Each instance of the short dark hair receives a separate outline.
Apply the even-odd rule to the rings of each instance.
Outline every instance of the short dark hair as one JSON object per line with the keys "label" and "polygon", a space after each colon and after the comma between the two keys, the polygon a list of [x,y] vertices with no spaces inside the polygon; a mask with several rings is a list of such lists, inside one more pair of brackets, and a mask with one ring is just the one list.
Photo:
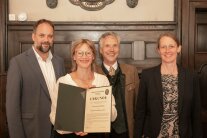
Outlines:
{"label": "short dark hair", "polygon": [[54,32],[54,24],[49,20],[45,19],[41,19],[37,21],[33,26],[33,33],[35,33],[37,28],[40,24],[45,23],[49,24],[53,29]]}

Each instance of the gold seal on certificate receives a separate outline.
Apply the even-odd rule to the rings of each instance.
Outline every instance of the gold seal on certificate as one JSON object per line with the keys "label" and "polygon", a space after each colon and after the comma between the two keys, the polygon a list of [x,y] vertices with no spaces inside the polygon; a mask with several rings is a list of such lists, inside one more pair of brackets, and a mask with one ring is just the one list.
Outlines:
{"label": "gold seal on certificate", "polygon": [[77,132],[81,131],[90,133],[105,132],[110,132],[111,126],[111,106],[112,90],[111,86],[101,87],[86,89],[65,84],[59,83],[58,97],[55,122],[54,128],[57,130],[62,130],[66,131]]}

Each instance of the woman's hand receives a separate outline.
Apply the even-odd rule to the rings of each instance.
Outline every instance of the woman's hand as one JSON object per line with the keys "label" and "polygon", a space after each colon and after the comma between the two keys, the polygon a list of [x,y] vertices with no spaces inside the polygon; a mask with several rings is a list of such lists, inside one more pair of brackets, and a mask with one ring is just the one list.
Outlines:
{"label": "woman's hand", "polygon": [[91,89],[89,88],[95,88],[97,86],[94,85],[92,85],[87,88]]}
{"label": "woman's hand", "polygon": [[88,134],[89,133],[83,132],[75,132],[76,135],[80,136],[84,136]]}

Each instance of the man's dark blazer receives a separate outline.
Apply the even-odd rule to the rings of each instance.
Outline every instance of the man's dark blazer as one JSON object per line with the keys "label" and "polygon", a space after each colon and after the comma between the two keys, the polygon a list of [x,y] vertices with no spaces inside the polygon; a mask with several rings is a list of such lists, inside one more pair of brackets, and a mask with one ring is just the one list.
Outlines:
{"label": "man's dark blazer", "polygon": [[[163,112],[163,94],[161,78],[161,65],[144,70],[141,75],[141,79],[140,84],[135,118],[135,128],[134,132],[135,132],[134,138],[141,138],[143,134],[146,137],[153,138],[157,138],[160,132],[162,118]],[[199,84],[197,76],[189,71],[181,67],[178,67],[178,101],[179,131],[180,138],[202,138],[201,128],[200,111],[201,111],[200,102],[200,97]]]}
{"label": "man's dark blazer", "polygon": [[[7,78],[6,97],[6,109],[8,125],[10,138],[49,138],[51,134],[51,125],[49,117],[51,106],[51,101],[48,89],[45,80],[38,62],[34,52],[32,48],[19,55],[13,58],[10,62]],[[64,63],[63,59],[57,56],[53,55],[52,61],[55,74],[57,80],[61,76],[65,75]]]}

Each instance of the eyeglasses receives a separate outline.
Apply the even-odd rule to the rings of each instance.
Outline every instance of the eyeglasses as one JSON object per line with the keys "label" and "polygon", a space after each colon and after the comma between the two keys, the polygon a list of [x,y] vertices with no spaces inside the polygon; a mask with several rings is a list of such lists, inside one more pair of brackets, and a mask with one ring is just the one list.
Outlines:
{"label": "eyeglasses", "polygon": [[79,57],[83,57],[84,55],[88,57],[90,57],[94,54],[90,51],[84,51],[86,52],[82,51],[76,51],[77,56]]}

